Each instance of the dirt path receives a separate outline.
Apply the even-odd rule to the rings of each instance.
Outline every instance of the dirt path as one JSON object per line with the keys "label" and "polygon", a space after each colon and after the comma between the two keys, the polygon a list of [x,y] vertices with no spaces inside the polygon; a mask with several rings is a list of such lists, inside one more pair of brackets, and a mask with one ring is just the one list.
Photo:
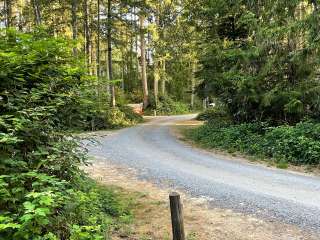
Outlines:
{"label": "dirt path", "polygon": [[[228,210],[216,208],[213,209],[208,207],[208,200],[199,198],[193,198],[188,194],[183,191],[178,190],[182,195],[184,207],[186,231],[190,240],[196,239],[203,240],[294,240],[302,239],[309,240],[315,240],[320,238],[309,232],[305,232],[295,226],[290,225],[277,222],[264,221],[251,216],[238,213]],[[85,170],[95,179],[103,184],[121,187],[125,192],[136,193],[136,203],[133,210],[135,217],[134,224],[114,234],[113,239],[123,239],[140,240],[144,239],[161,240],[171,239],[170,215],[168,201],[168,195],[170,191],[178,189],[166,188],[160,188],[146,181],[138,179],[134,169],[114,165],[106,159],[95,159],[94,164]]]}

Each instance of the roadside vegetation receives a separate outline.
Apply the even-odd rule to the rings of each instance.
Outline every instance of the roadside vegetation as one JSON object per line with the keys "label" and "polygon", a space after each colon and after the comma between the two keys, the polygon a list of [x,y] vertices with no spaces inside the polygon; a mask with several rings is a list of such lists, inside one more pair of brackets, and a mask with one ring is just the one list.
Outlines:
{"label": "roadside vegetation", "polygon": [[[49,239],[69,239],[73,240],[108,239],[113,229],[118,230],[118,224],[128,223],[132,218],[131,207],[127,198],[112,188],[100,186],[81,170],[84,165],[90,164],[87,154],[81,143],[78,132],[114,129],[131,126],[143,121],[143,117],[132,110],[127,104],[143,104],[144,111],[153,115],[153,110],[157,110],[158,114],[178,114],[187,113],[197,106],[199,100],[191,90],[196,85],[195,72],[190,66],[194,65],[194,42],[189,41],[194,33],[190,27],[186,33],[186,16],[180,13],[182,3],[166,1],[103,1],[89,0],[71,1],[41,0],[27,1],[5,0],[0,6],[0,218],[0,239]],[[173,41],[171,37],[174,32],[181,42]]]}
{"label": "roadside vegetation", "polygon": [[320,93],[319,70],[319,7],[317,1],[264,2],[264,4],[240,1],[231,2],[213,1],[201,5],[195,15],[202,19],[202,24],[206,26],[206,38],[203,44],[205,50],[200,58],[202,68],[198,71],[198,75],[203,81],[197,88],[198,93],[217,105],[201,114],[197,118],[207,121],[205,125],[190,131],[187,135],[196,142],[210,148],[216,148],[233,152],[238,152],[270,160],[276,161],[279,167],[286,167],[288,163],[296,165],[310,165],[317,166],[320,162],[320,109],[319,99]]}
{"label": "roadside vegetation", "polygon": [[[39,30],[32,34],[23,34],[12,30],[1,33],[0,48],[0,87],[1,91],[0,142],[0,235],[2,239],[104,239],[110,228],[122,219],[129,219],[131,215],[127,204],[112,190],[98,185],[84,174],[79,167],[88,162],[85,150],[80,146],[80,141],[67,132],[77,130],[92,130],[130,125],[141,120],[131,110],[123,107],[111,108],[95,99],[95,92],[98,84],[96,80],[89,77],[84,73],[82,63],[73,57],[72,44],[66,40],[49,36],[45,31]],[[102,102],[108,98],[100,98]]]}
{"label": "roadside vegetation", "polygon": [[[320,123],[311,120],[301,122],[291,125],[282,125],[274,126],[267,122],[239,123],[235,123],[229,120],[226,116],[221,118],[221,114],[216,114],[217,110],[213,109],[205,112],[197,116],[201,120],[208,120],[202,127],[191,129],[185,132],[186,136],[190,139],[206,148],[212,148],[227,151],[230,153],[240,153],[268,161],[275,162],[279,168],[286,168],[288,164],[299,165],[309,165],[318,166],[320,157],[320,140],[319,136],[320,128]],[[206,119],[207,116],[214,118]]]}
{"label": "roadside vegetation", "polygon": [[201,114],[199,118],[206,121],[205,125],[189,131],[188,136],[204,146],[238,152],[274,160],[283,168],[289,163],[300,165],[320,165],[320,103],[319,58],[320,46],[319,27],[320,15],[318,1],[244,1],[198,0],[170,1],[146,0],[142,1],[58,0],[36,0],[28,1],[4,0],[0,8],[0,239],[36,239],[69,239],[73,240],[106,239],[110,230],[120,222],[130,221],[132,215],[128,201],[112,189],[101,186],[92,180],[81,170],[81,166],[88,164],[87,154],[75,132],[92,131],[128,127],[143,121],[142,117],[131,109],[128,104],[143,104],[144,113],[153,115],[155,109],[159,115],[189,113],[213,101],[217,106]]}

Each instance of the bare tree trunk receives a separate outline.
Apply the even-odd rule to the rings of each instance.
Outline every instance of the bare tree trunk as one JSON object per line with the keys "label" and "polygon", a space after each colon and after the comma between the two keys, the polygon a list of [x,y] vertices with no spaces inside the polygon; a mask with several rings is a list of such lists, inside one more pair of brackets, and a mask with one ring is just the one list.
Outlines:
{"label": "bare tree trunk", "polygon": [[141,75],[143,91],[143,106],[145,110],[148,107],[149,101],[148,85],[147,81],[146,58],[145,39],[145,35],[144,30],[145,32],[144,26],[145,16],[142,14],[140,14],[140,41],[141,59]]}
{"label": "bare tree trunk", "polygon": [[[76,0],[72,0],[71,4],[72,6],[71,5],[72,17],[72,36],[73,40],[77,40],[77,34],[78,36],[77,27],[77,15],[78,1]],[[77,55],[77,48],[75,47],[74,46],[73,51],[74,55]]]}
{"label": "bare tree trunk", "polygon": [[97,55],[96,53],[97,59],[97,76],[99,81],[99,79],[101,74],[100,67],[100,0],[98,0],[98,4],[97,9],[98,7],[97,25]]}
{"label": "bare tree trunk", "polygon": [[[164,76],[162,77],[161,86],[161,92],[162,96],[164,96],[166,91],[166,80]],[[163,60],[162,65],[163,76],[164,74],[165,76],[166,70],[166,64],[165,60]]]}
{"label": "bare tree trunk", "polygon": [[5,24],[6,28],[7,28],[11,27],[12,23],[11,24],[12,16],[12,5],[11,0],[5,0],[4,3],[5,19]]}
{"label": "bare tree trunk", "polygon": [[87,70],[89,73],[90,61],[90,35],[89,30],[88,7],[88,0],[84,0],[83,8],[84,18],[84,26],[85,44],[85,54]]}
{"label": "bare tree trunk", "polygon": [[[139,78],[140,66],[139,60],[138,57],[138,34],[135,34],[135,52],[137,57],[136,58],[136,67],[135,65],[136,69],[136,73],[135,78],[137,79]],[[138,26],[136,17],[137,15],[137,10],[135,6],[134,7],[134,17],[135,15],[134,19],[135,21],[134,28],[134,32],[137,33],[138,31],[138,27],[136,26]]]}
{"label": "bare tree trunk", "polygon": [[109,80],[110,82],[109,71],[108,51],[109,53],[108,48],[105,53],[105,60],[106,66],[106,70],[105,75],[106,73],[106,79],[108,80],[107,83],[106,88],[108,89],[106,89],[109,94],[111,92],[110,88],[110,84]]}
{"label": "bare tree trunk", "polygon": [[[111,32],[112,28],[111,24],[112,12],[111,0],[108,0],[108,12],[107,16],[108,22],[107,36],[108,46],[108,64],[109,76],[109,80],[112,81],[113,79],[112,60],[112,39]],[[114,107],[116,106],[115,92],[115,88],[114,83],[111,83],[111,89],[110,87],[111,93],[111,106]]]}
{"label": "bare tree trunk", "polygon": [[121,50],[121,59],[122,57],[121,66],[121,87],[124,93],[125,89],[125,78],[124,80],[126,71],[125,66],[126,66],[125,61],[127,61],[123,58],[125,57],[124,50]]}
{"label": "bare tree trunk", "polygon": [[159,95],[159,84],[160,76],[159,63],[158,59],[155,59],[154,66],[154,91],[155,105],[156,109],[158,105]]}
{"label": "bare tree trunk", "polygon": [[[155,103],[155,107],[157,110],[158,102],[159,85],[160,75],[160,65],[158,53],[156,48],[155,50],[154,59],[154,93]],[[155,23],[156,22],[157,29],[161,28],[160,27],[160,7],[158,4],[157,8],[156,17]]]}
{"label": "bare tree trunk", "polygon": [[315,12],[317,12],[319,10],[319,6],[317,1],[319,0],[311,0],[312,5],[313,4]]}
{"label": "bare tree trunk", "polygon": [[195,78],[196,66],[195,62],[190,63],[192,64],[191,82],[191,107],[193,110],[194,106],[195,92]]}
{"label": "bare tree trunk", "polygon": [[40,6],[38,0],[32,0],[34,12],[35,18],[35,23],[36,25],[40,25],[42,20],[41,19],[41,15]]}

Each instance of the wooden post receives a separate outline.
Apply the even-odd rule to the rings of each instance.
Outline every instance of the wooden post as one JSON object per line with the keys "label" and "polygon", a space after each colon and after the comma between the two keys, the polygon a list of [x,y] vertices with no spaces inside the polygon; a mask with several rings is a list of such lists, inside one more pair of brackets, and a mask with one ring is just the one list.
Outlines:
{"label": "wooden post", "polygon": [[184,226],[183,219],[183,211],[179,193],[174,192],[172,193],[171,193],[169,197],[170,201],[171,216],[172,224],[173,240],[185,240]]}

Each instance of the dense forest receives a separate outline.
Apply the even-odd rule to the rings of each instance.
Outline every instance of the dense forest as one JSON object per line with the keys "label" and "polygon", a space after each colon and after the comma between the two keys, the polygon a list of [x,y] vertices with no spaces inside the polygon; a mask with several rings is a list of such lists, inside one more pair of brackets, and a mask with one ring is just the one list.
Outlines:
{"label": "dense forest", "polygon": [[317,0],[293,0],[289,1],[253,0],[75,0],[3,0],[1,4],[0,37],[0,239],[104,239],[108,231],[119,218],[130,216],[130,212],[113,191],[103,188],[92,181],[80,170],[80,166],[87,163],[88,159],[75,132],[124,127],[141,122],[143,118],[132,111],[128,104],[143,103],[144,113],[171,114],[182,114],[213,105],[197,117],[207,122],[204,126],[190,131],[187,135],[202,145],[273,159],[283,167],[286,163],[319,165],[320,155],[320,77],[320,37],[319,32],[320,6]]}
{"label": "dense forest", "polygon": [[[192,66],[196,65],[195,51],[197,35],[195,34],[194,27],[188,25],[188,16],[183,13],[184,3],[179,1],[93,1],[89,0],[81,1],[37,1],[4,1],[2,14],[3,18],[2,22],[7,28],[14,27],[21,31],[32,31],[40,27],[45,28],[48,33],[53,36],[65,37],[73,40],[74,55],[78,58],[83,58],[88,75],[95,76],[100,87],[98,89],[100,94],[107,92],[110,96],[109,102],[112,106],[128,101],[139,103],[143,101],[145,109],[150,105],[155,108],[158,103],[161,112],[161,101],[168,105],[167,101],[183,102],[194,106],[194,99],[192,88],[195,84],[194,73]],[[171,99],[163,99],[169,95]]]}

